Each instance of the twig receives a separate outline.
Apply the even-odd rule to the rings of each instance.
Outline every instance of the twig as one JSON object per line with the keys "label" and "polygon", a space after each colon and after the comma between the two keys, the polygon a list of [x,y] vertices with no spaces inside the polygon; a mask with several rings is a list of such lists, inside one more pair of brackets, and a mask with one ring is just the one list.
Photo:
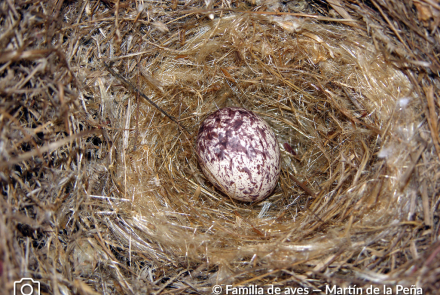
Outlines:
{"label": "twig", "polygon": [[[136,116],[135,123],[136,121],[135,131],[134,144],[132,152],[136,151],[137,147],[137,142],[139,134],[139,93],[136,93]],[[139,86],[139,67],[138,69],[137,77],[138,81],[137,82]],[[139,61],[138,59],[138,63],[139,65]]]}
{"label": "twig", "polygon": [[399,187],[402,192],[404,188],[405,188],[410,178],[419,159],[426,147],[426,145],[421,145],[417,151],[413,152],[413,155],[411,156],[412,160],[404,174],[401,177],[399,181]]}
{"label": "twig", "polygon": [[364,122],[359,120],[351,115],[348,110],[340,106],[333,97],[333,94],[329,91],[322,88],[335,107],[336,108],[345,116],[351,121],[358,124],[362,125],[368,129],[374,132],[378,135],[382,135],[382,131],[378,128],[372,125],[365,123]]}
{"label": "twig", "polygon": [[292,175],[289,175],[290,178],[299,186],[308,194],[313,197],[316,197],[316,194],[312,192],[309,188],[296,178]]}
{"label": "twig", "polygon": [[272,15],[287,15],[299,17],[310,18],[316,19],[320,21],[340,22],[349,23],[358,23],[358,20],[348,19],[339,19],[335,18],[323,17],[318,15],[301,13],[284,12],[272,11],[251,11],[241,10],[229,8],[217,8],[213,9],[201,9],[183,10],[174,12],[177,14],[192,14],[196,14],[198,13],[203,14],[207,14],[219,12],[245,13],[249,14]]}
{"label": "twig", "polygon": [[111,68],[112,64],[108,65],[104,62],[103,63],[103,64],[110,73],[117,78],[129,89],[134,92],[138,94],[146,100],[168,118],[175,123],[176,123],[178,127],[185,131],[187,134],[191,136],[191,133],[178,122],[175,118],[171,116],[161,108],[155,103],[147,96],[144,94],[130,82],[123,77],[119,74],[117,73]]}
{"label": "twig", "polygon": [[437,155],[440,160],[440,142],[438,126],[437,121],[439,116],[436,113],[434,101],[434,92],[433,87],[432,85],[428,87],[424,87],[425,95],[426,93],[427,105],[427,109],[429,110],[425,110],[425,114],[427,118],[428,122],[429,130],[430,128],[432,138],[437,154]]}
{"label": "twig", "polygon": [[387,16],[383,11],[381,7],[374,1],[372,1],[373,5],[377,8],[386,21],[390,27],[402,44],[408,51],[408,53],[412,54],[412,51],[404,41],[393,24]]}

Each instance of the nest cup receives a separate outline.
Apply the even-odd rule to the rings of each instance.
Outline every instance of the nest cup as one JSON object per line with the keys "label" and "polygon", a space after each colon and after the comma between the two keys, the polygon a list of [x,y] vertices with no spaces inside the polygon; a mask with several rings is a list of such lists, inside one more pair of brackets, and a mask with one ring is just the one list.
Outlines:
{"label": "nest cup", "polygon": [[[351,229],[351,223],[363,221],[364,226],[377,226],[392,218],[400,206],[393,206],[393,181],[383,179],[387,165],[400,165],[412,137],[411,126],[414,122],[401,119],[414,117],[415,110],[411,102],[416,96],[410,83],[403,73],[388,65],[365,36],[349,28],[290,17],[271,17],[252,14],[221,16],[195,29],[195,36],[187,37],[187,45],[173,54],[161,50],[160,63],[152,64],[145,60],[145,71],[152,73],[162,91],[161,95],[147,87],[142,90],[177,119],[193,136],[182,133],[174,123],[164,119],[151,105],[143,103],[132,107],[129,127],[134,129],[138,120],[140,144],[133,153],[134,137],[129,137],[120,150],[125,150],[125,156],[121,157],[119,181],[124,184],[124,193],[130,200],[130,224],[142,241],[150,240],[167,246],[173,255],[201,261],[209,260],[211,265],[219,265],[220,271],[210,276],[214,283],[232,283],[239,264],[255,260],[274,268],[287,267],[302,259],[340,248],[357,230],[363,234],[352,241],[359,242],[364,239],[363,229]],[[275,132],[282,148],[282,171],[279,185],[271,196],[259,204],[234,202],[214,188],[202,174],[193,150],[198,127],[207,114],[226,106],[245,107],[265,119]],[[404,142],[398,145],[397,138],[386,140],[386,128]],[[126,233],[122,237],[128,244],[130,236]],[[381,146],[391,145],[389,154]],[[114,223],[109,228],[123,230]],[[253,271],[254,262],[245,268]],[[301,249],[288,249],[293,244]]]}
{"label": "nest cup", "polygon": [[[26,151],[22,145],[9,154],[2,153],[3,215],[1,228],[11,240],[2,244],[0,276],[17,278],[26,275],[40,280],[43,289],[50,293],[85,294],[120,292],[124,294],[161,293],[210,293],[214,285],[305,288],[325,292],[326,288],[399,286],[435,290],[435,276],[426,274],[439,263],[435,255],[437,247],[439,162],[438,139],[438,76],[432,73],[436,64],[418,64],[397,46],[389,48],[390,32],[380,35],[376,24],[386,24],[383,8],[388,4],[374,2],[371,7],[343,2],[339,5],[300,2],[248,2],[232,5],[230,1],[186,4],[174,1],[166,8],[156,3],[143,4],[107,1],[83,4],[66,3],[59,7],[65,19],[52,34],[68,38],[57,45],[68,53],[63,61],[61,50],[27,63],[19,55],[12,63],[1,59],[2,82],[22,63],[39,74],[28,75],[29,89],[38,88],[34,82],[43,76],[52,96],[53,113],[43,106],[44,94],[35,93],[36,109],[26,100],[22,109],[10,107],[7,99],[1,102],[6,111],[4,138],[16,132],[17,121],[24,123],[44,134],[40,142],[24,139],[35,152]],[[214,187],[201,172],[194,145],[200,123],[213,111],[228,106],[243,107],[263,118],[275,132],[281,151],[281,172],[278,184],[270,196],[258,203],[241,202],[230,198]],[[17,257],[29,257],[19,268],[19,259],[6,256],[17,245]],[[7,98],[19,95],[21,82],[16,80],[16,92],[5,92]],[[430,27],[433,16],[418,23],[418,28]],[[364,21],[354,17],[360,10],[366,14]],[[30,16],[40,10],[35,6],[28,8]],[[54,69],[56,63],[66,64],[66,68]],[[24,171],[35,170],[31,176]]]}

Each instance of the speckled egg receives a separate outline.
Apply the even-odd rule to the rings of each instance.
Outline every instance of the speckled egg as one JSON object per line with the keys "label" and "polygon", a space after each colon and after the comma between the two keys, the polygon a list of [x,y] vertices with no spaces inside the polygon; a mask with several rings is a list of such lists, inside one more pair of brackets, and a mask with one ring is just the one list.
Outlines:
{"label": "speckled egg", "polygon": [[268,196],[276,186],[280,172],[280,152],[277,140],[274,133],[268,124],[252,112],[242,108],[228,107],[216,111],[208,116],[203,122],[200,127],[196,143],[196,149],[200,165],[207,178],[219,189],[231,197],[245,202],[257,202]]}

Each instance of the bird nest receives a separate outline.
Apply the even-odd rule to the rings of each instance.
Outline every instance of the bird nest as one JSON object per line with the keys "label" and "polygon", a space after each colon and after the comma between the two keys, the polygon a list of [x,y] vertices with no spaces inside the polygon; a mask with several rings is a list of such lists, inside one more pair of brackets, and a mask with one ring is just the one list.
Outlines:
{"label": "bird nest", "polygon": [[[0,229],[0,284],[10,293],[24,283],[21,279],[38,281],[42,294],[257,294],[278,288],[282,294],[366,294],[368,288],[410,294],[434,294],[439,287],[440,248],[438,207],[440,182],[439,107],[439,37],[440,7],[432,1],[401,2],[392,0],[363,1],[180,1],[111,1],[57,2],[52,3],[5,1],[0,4],[0,85],[1,100],[0,179],[2,187]],[[260,203],[237,202],[221,192],[203,175],[194,149],[199,125],[212,111],[229,105],[249,109],[265,120],[275,132],[281,151],[281,175],[274,192]]]}

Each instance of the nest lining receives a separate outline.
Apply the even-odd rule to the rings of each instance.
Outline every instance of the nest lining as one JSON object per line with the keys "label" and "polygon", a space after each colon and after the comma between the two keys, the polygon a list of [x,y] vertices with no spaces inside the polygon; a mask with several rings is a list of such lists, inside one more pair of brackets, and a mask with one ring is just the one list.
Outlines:
{"label": "nest lining", "polygon": [[[321,228],[324,236],[335,238],[346,230],[346,218],[355,223],[362,219],[352,212],[364,212],[377,205],[377,201],[390,197],[382,186],[393,186],[392,182],[382,181],[384,161],[376,156],[385,137],[381,132],[387,125],[394,125],[392,113],[415,116],[410,104],[400,108],[397,100],[416,96],[402,73],[389,67],[362,35],[346,32],[338,26],[303,22],[300,31],[293,34],[274,24],[270,17],[247,15],[233,15],[213,22],[188,41],[188,47],[176,52],[162,51],[163,56],[155,56],[154,60],[161,63],[145,61],[146,67],[141,73],[147,72],[157,83],[155,89],[163,89],[161,98],[153,87],[145,87],[144,91],[184,125],[192,135],[197,134],[197,127],[206,115],[220,107],[237,105],[252,110],[267,120],[274,129],[283,148],[283,164],[280,185],[269,199],[257,205],[233,202],[213,188],[200,173],[193,151],[194,136],[188,138],[172,123],[164,121],[151,106],[142,102],[131,107],[129,126],[133,131],[138,123],[141,145],[131,152],[130,138],[119,148],[126,151],[119,165],[123,166],[119,178],[124,185],[124,194],[133,201],[129,205],[137,218],[133,220],[125,219],[133,228],[128,232],[113,222],[111,226],[126,246],[132,233],[137,235],[142,248],[151,259],[157,259],[157,254],[145,250],[150,242],[167,246],[173,257],[199,260],[222,265],[233,270],[242,267],[243,261],[259,253],[259,262],[275,266],[293,264],[305,255],[322,255],[323,249],[332,253],[339,243],[318,242],[324,237],[316,234]],[[393,216],[377,210],[382,217],[350,230],[362,232],[365,227],[384,224],[384,218]],[[317,195],[310,197],[291,179],[291,174]],[[405,150],[399,151],[394,148],[392,153],[401,161],[405,159]],[[179,43],[176,37],[167,41],[167,47]],[[288,250],[292,243],[303,251]],[[363,233],[359,239],[355,237],[353,242],[365,239]],[[292,148],[286,152],[286,143]],[[280,240],[287,244],[273,243]],[[281,254],[273,254],[281,248]],[[223,278],[216,276],[217,283]],[[293,21],[285,18],[282,22]]]}

